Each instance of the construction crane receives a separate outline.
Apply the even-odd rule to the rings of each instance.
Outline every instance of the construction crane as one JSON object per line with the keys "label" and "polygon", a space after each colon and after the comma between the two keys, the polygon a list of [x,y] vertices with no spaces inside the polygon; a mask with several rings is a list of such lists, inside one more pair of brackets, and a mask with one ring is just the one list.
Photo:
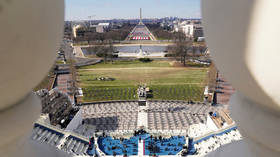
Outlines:
{"label": "construction crane", "polygon": [[96,17],[96,15],[92,15],[88,16],[90,23],[90,28],[92,24],[91,22],[94,17]]}

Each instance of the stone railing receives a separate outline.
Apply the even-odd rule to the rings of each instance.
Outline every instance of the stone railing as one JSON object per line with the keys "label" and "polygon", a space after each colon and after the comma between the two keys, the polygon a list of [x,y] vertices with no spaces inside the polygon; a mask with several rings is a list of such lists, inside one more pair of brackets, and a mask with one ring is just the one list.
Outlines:
{"label": "stone railing", "polygon": [[[232,84],[237,90],[230,102],[231,114],[245,140],[228,145],[208,155],[217,157],[254,156],[261,157],[265,156],[274,157],[280,156],[280,128],[279,124],[280,118],[280,102],[279,85],[280,76],[278,71],[280,54],[279,49],[280,21],[277,17],[279,13],[280,1],[272,0],[202,0],[202,9],[203,21],[207,43],[216,64],[220,71]],[[55,155],[55,151],[30,143],[27,137],[32,127],[32,123],[40,113],[40,101],[34,94],[29,94],[33,87],[41,81],[53,63],[55,56],[55,52],[58,48],[63,34],[64,0],[32,0],[6,1],[2,0],[0,19],[1,23],[0,36],[1,47],[0,58],[1,75],[0,80],[0,117],[1,131],[0,152],[1,156],[10,157],[60,156],[60,154]]]}
{"label": "stone railing", "polygon": [[[1,5],[0,20],[2,24],[0,31],[1,36],[0,39],[0,66],[1,72],[0,83],[0,123],[1,127],[0,134],[0,157],[18,157],[55,156],[57,150],[51,150],[44,146],[40,146],[40,144],[29,141],[29,135],[31,131],[33,123],[39,116],[41,104],[39,99],[30,91],[44,78],[54,62],[62,37],[63,33],[64,19],[64,0],[49,0],[45,1],[31,0],[21,0],[19,1],[1,1],[0,4]],[[60,157],[60,152],[56,155]]]}
{"label": "stone railing", "polygon": [[280,20],[276,18],[280,11],[279,8],[280,2],[273,0],[202,0],[202,16],[207,43],[216,66],[237,91],[231,98],[230,103],[230,110],[232,118],[234,119],[244,139],[243,141],[230,144],[208,155],[210,157],[233,157],[237,156],[252,157],[264,157],[262,156],[273,157],[280,156],[280,126],[278,125],[280,120],[280,102],[279,85],[280,75],[278,71],[280,54],[279,53],[279,37],[280,33],[279,29],[274,29],[280,27]]}

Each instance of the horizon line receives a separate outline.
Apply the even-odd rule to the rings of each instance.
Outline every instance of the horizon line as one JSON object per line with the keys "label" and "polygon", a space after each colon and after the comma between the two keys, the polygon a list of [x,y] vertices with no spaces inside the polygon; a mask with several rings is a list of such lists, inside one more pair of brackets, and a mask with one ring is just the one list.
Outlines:
{"label": "horizon line", "polygon": [[[139,18],[113,18],[107,19],[103,18],[105,19],[82,19],[68,20],[64,19],[64,21],[100,21],[104,20],[102,21],[107,20],[139,20]],[[183,17],[169,16],[169,17],[153,18],[144,18],[141,20],[147,20],[156,19],[160,19],[172,17],[180,19],[186,19],[190,20],[195,19],[200,19],[201,21],[202,17]]]}

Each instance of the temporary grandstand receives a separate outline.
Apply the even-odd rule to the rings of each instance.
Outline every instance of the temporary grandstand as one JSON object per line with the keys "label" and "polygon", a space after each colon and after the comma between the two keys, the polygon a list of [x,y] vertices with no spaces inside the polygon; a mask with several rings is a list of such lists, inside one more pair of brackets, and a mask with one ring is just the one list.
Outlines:
{"label": "temporary grandstand", "polygon": [[142,10],[140,7],[140,20],[139,24],[135,26],[133,30],[131,31],[126,39],[127,40],[149,40],[156,41],[156,38],[155,37],[149,30],[145,25],[142,20]]}
{"label": "temporary grandstand", "polygon": [[45,89],[40,90],[36,92],[40,99],[42,103],[42,114],[47,114],[49,118],[49,121],[51,125],[58,125],[58,124],[65,128],[68,125],[69,121],[69,117],[72,117],[73,114],[74,116],[76,112],[72,105],[73,105],[72,99],[66,94],[55,88],[49,91]]}
{"label": "temporary grandstand", "polygon": [[63,151],[64,151],[72,156],[79,155],[83,155],[92,156],[97,154],[97,152],[95,149],[94,145],[94,141],[92,142],[88,139],[82,137],[78,135],[73,134],[52,126],[44,124],[39,123],[35,123],[34,127],[32,132],[31,139],[40,143],[44,143],[57,148]]}
{"label": "temporary grandstand", "polygon": [[66,129],[43,122],[42,118],[35,123],[31,139],[57,148],[73,156],[167,156],[204,155],[216,149],[225,144],[242,139],[234,123],[230,118],[227,111],[223,106],[211,106],[203,103],[199,103],[179,101],[151,101],[147,100],[145,105],[139,105],[139,101],[124,101],[98,102],[79,105],[79,110]]}
{"label": "temporary grandstand", "polygon": [[[86,103],[75,105],[65,103],[61,93],[57,93],[53,90],[49,92],[44,90],[39,91],[38,94],[43,102],[43,114],[35,123],[32,133],[30,138],[35,141],[41,143],[54,147],[69,154],[69,156],[110,156],[171,156],[169,157],[195,155],[202,156],[224,145],[242,138],[234,122],[230,117],[227,105],[219,105],[213,106],[208,103],[195,102],[191,101],[167,100],[151,100],[147,99],[147,92],[150,90],[144,86],[138,87],[138,101],[110,101]],[[76,112],[69,112],[74,108]]]}

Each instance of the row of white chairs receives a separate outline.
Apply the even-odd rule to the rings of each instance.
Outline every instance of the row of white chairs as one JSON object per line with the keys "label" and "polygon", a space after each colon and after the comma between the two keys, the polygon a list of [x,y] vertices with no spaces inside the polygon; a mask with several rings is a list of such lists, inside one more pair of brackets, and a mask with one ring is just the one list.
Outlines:
{"label": "row of white chairs", "polygon": [[61,146],[61,149],[70,154],[77,155],[87,155],[87,152],[89,145],[87,141],[79,140],[75,138],[71,137],[73,136],[68,136],[66,139],[65,143]]}
{"label": "row of white chairs", "polygon": [[148,112],[148,121],[149,129],[168,130],[181,129],[188,129],[190,125],[201,123],[205,123],[206,119],[206,114],[202,115],[196,114],[195,115],[182,112]]}
{"label": "row of white chairs", "polygon": [[86,105],[81,107],[83,109],[84,113],[84,114],[101,113],[121,112],[131,112],[136,111],[138,110],[138,106],[137,102],[114,102],[112,103],[99,103],[90,105]]}

